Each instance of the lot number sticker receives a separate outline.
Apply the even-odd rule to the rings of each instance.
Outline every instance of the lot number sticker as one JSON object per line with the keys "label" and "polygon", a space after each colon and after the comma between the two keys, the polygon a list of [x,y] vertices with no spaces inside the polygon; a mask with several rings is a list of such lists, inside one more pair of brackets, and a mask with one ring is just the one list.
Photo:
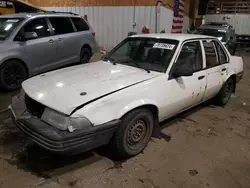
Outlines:
{"label": "lot number sticker", "polygon": [[176,46],[172,44],[160,43],[155,43],[153,47],[154,48],[158,48],[170,50],[174,50],[172,49]]}

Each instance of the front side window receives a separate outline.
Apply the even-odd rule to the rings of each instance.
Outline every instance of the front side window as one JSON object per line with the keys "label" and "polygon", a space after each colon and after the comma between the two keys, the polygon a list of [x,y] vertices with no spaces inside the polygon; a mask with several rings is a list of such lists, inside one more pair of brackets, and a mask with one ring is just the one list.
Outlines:
{"label": "front side window", "polygon": [[82,18],[72,17],[71,19],[73,22],[75,26],[77,31],[85,31],[89,30],[89,26],[88,25]]}
{"label": "front side window", "polygon": [[122,64],[139,68],[160,72],[165,72],[167,69],[170,63],[179,42],[176,40],[167,39],[145,38],[137,37],[139,38],[127,38],[120,44],[111,51],[105,58],[115,63]]}
{"label": "front side window", "polygon": [[58,35],[70,33],[74,32],[74,30],[71,22],[69,18],[65,17],[55,17],[53,18],[49,18],[50,21],[55,35]]}
{"label": "front side window", "polygon": [[24,26],[23,30],[24,34],[27,33],[31,32],[35,32],[36,33],[38,38],[41,38],[50,36],[50,31],[46,21],[44,18],[39,18],[34,20],[33,20],[29,22],[29,23]]}
{"label": "front side window", "polygon": [[217,66],[220,64],[218,59],[217,57],[215,45],[214,41],[210,40],[205,40],[207,41],[203,41],[204,51],[205,49],[206,63],[206,67],[209,68]]}
{"label": "front side window", "polygon": [[0,40],[5,40],[12,32],[24,19],[22,18],[0,18]]}
{"label": "front side window", "polygon": [[175,63],[174,67],[180,67],[187,68],[193,70],[193,72],[196,72],[203,69],[203,64],[201,46],[199,41],[194,42],[188,42],[184,44],[182,48],[176,63]]}

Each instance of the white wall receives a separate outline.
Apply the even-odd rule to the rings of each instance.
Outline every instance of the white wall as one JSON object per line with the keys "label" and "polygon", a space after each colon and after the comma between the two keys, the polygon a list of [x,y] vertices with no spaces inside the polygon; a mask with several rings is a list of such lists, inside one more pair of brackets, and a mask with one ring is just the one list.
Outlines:
{"label": "white wall", "polygon": [[[143,25],[147,25],[150,28],[151,32],[155,32],[156,12],[155,6],[123,6],[101,7],[96,6],[92,7],[43,7],[48,10],[67,12],[73,12],[78,14],[82,16],[86,15],[88,16],[88,20],[91,25],[96,33],[96,39],[100,47],[102,47],[107,50],[111,49],[126,37],[127,37],[129,31],[135,31],[140,33]],[[173,11],[162,6],[159,19],[159,30],[166,29],[167,32],[171,32],[173,15]],[[186,26],[189,26],[189,21],[188,17],[184,17],[184,27],[183,31],[187,32]],[[134,20],[136,22],[136,26],[133,30],[133,24]]]}

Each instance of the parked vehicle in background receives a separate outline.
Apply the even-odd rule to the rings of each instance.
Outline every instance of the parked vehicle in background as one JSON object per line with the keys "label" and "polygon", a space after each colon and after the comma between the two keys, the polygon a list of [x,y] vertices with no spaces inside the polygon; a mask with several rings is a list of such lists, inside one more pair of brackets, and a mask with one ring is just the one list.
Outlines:
{"label": "parked vehicle in background", "polygon": [[119,44],[98,62],[89,64],[62,69],[31,78],[22,83],[22,92],[14,98],[10,107],[17,122],[18,127],[24,132],[35,142],[45,148],[54,152],[74,154],[95,148],[108,143],[113,147],[113,151],[124,157],[134,156],[141,152],[147,145],[154,129],[158,130],[159,122],[176,115],[214,97],[219,105],[224,105],[229,101],[231,94],[235,91],[236,83],[243,77],[243,62],[241,57],[231,56],[224,46],[217,38],[199,35],[175,34],[143,34],[130,36]]}
{"label": "parked vehicle in background", "polygon": [[226,23],[210,22],[202,25],[193,32],[195,34],[199,34],[204,35],[217,37],[227,48],[232,55],[236,55],[235,54],[237,47],[237,43],[235,31],[231,25]]}
{"label": "parked vehicle in background", "polygon": [[95,34],[93,30],[85,20],[78,15],[72,14],[48,12],[49,13],[24,13],[0,16],[0,86],[4,89],[10,91],[19,88],[24,80],[34,75],[78,62],[87,63],[90,59],[92,55],[97,49],[97,44],[95,38]]}
{"label": "parked vehicle in background", "polygon": [[[221,1],[223,7],[221,7],[219,3],[215,5],[220,6],[221,10],[229,9],[227,14],[225,10],[223,13],[211,14],[211,13],[206,15],[205,17],[205,21],[208,22],[226,22],[231,25],[235,29],[235,33],[236,33],[238,47],[245,48],[249,48],[250,46],[250,16],[248,7],[246,6],[241,7],[242,3],[244,4],[244,2],[235,3],[234,5],[236,6],[235,8],[231,7],[229,7],[233,5],[231,2],[223,1]],[[240,12],[237,11],[240,10]],[[234,11],[236,12],[231,12]]]}

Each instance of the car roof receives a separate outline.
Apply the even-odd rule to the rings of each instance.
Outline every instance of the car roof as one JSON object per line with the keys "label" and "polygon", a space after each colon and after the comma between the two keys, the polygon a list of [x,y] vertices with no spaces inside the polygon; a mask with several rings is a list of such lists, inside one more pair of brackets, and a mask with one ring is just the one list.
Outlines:
{"label": "car roof", "polygon": [[214,37],[204,35],[188,34],[171,34],[173,33],[166,34],[160,33],[156,33],[154,34],[141,34],[129,36],[132,38],[135,37],[143,37],[152,38],[167,39],[171,39],[181,41],[196,39],[205,39],[209,38],[210,39],[212,38],[217,39]]}
{"label": "car roof", "polygon": [[227,31],[228,29],[228,27],[222,26],[207,25],[206,25],[203,25],[198,28],[199,29],[209,29],[222,30]]}
{"label": "car roof", "polygon": [[66,13],[60,12],[38,12],[36,13],[21,13],[11,14],[1,15],[0,18],[28,18],[33,17],[48,16],[60,16],[75,17],[81,17],[78,15],[73,13],[69,13],[65,12]]}

